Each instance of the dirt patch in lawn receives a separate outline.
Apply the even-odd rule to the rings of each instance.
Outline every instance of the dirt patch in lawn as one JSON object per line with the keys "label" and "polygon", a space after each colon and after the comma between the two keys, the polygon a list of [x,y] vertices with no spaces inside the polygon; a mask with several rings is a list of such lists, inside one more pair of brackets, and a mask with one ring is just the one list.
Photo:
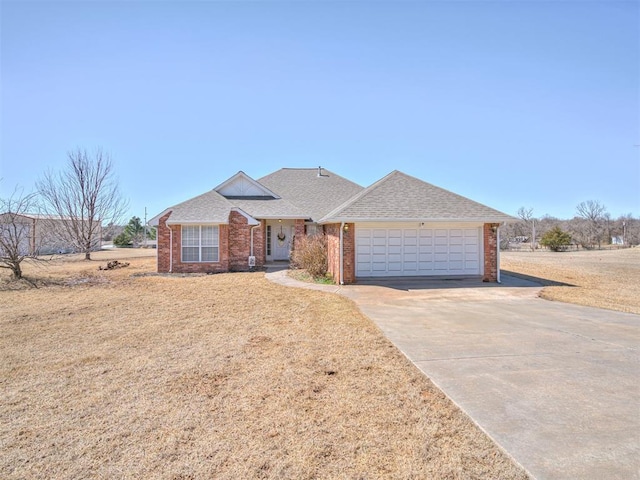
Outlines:
{"label": "dirt patch in lawn", "polygon": [[[91,263],[66,258],[44,269],[25,264],[29,278],[42,278],[44,287],[0,291],[0,360],[3,400],[0,406],[0,478],[217,478],[221,479],[256,478],[358,478],[519,479],[527,476],[382,336],[381,332],[345,298],[317,291],[287,288],[267,281],[262,273],[175,277],[138,275],[155,270],[155,258],[127,258],[130,267],[109,271],[97,270],[102,261],[121,257],[102,252]],[[97,281],[64,281],[91,278]]]}
{"label": "dirt patch in lawn", "polygon": [[632,313],[640,314],[640,247],[627,249],[613,250],[566,252],[549,252],[545,251],[527,252],[502,252],[501,257],[501,267],[504,273],[512,272],[532,277],[547,286],[542,291],[541,296],[548,299]]}

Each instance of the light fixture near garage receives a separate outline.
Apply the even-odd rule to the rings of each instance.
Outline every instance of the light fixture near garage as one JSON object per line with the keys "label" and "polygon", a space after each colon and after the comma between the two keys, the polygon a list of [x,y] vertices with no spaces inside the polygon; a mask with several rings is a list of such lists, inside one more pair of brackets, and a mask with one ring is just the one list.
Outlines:
{"label": "light fixture near garage", "polygon": [[345,231],[343,232],[348,232],[349,228],[349,224],[345,224],[343,230]]}
{"label": "light fixture near garage", "polygon": [[491,227],[492,232],[495,233],[498,231],[499,225],[495,224],[494,223]]}

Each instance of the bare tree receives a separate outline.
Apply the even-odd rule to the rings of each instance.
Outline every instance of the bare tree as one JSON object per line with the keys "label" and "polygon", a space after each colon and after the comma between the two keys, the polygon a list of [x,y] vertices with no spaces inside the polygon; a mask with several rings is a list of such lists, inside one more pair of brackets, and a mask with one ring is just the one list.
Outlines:
{"label": "bare tree", "polygon": [[47,172],[42,179],[37,182],[37,187],[44,201],[44,209],[48,214],[58,216],[61,220],[58,234],[80,251],[85,253],[85,259],[90,260],[91,251],[98,245],[102,222],[111,223],[118,223],[128,207],[119,190],[114,173],[110,155],[99,148],[90,156],[85,149],[78,149],[68,153],[68,161],[67,168],[59,173]]}
{"label": "bare tree", "polygon": [[593,200],[589,200],[581,203],[577,206],[577,214],[586,221],[588,243],[592,246],[597,241],[599,249],[601,247],[601,243],[604,230],[604,226],[607,212],[606,207],[599,202]]}
{"label": "bare tree", "polygon": [[527,225],[530,223],[531,225],[531,234],[530,243],[531,249],[535,251],[536,243],[536,229],[535,224],[536,220],[533,216],[533,208],[526,209],[525,207],[520,207],[517,212],[518,217]]}
{"label": "bare tree", "polygon": [[11,196],[7,198],[0,198],[0,268],[5,268],[11,270],[12,278],[16,280],[21,279],[23,275],[21,263],[28,257],[34,256],[37,250],[36,246],[35,227],[34,221],[25,214],[32,213],[37,209],[37,198],[35,194],[23,194],[21,189],[16,188]]}
{"label": "bare tree", "polygon": [[624,246],[636,245],[640,244],[640,219],[636,218],[630,213],[623,215],[616,221],[617,227],[617,234],[622,237]]}

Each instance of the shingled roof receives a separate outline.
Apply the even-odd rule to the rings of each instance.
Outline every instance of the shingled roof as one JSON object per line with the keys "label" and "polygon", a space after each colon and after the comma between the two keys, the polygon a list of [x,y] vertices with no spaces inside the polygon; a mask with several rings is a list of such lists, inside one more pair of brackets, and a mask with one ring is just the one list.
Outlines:
{"label": "shingled roof", "polygon": [[224,224],[228,223],[230,211],[238,208],[213,189],[203,194],[199,195],[167,209],[150,220],[149,224],[154,225],[158,225],[158,220],[168,212],[171,211],[171,215],[167,221],[168,224],[187,224],[210,223],[217,223]]}
{"label": "shingled roof", "polygon": [[[513,217],[459,195],[398,171],[394,171],[366,189],[326,169],[294,168],[283,168],[256,181],[249,178],[251,186],[264,187],[280,198],[264,195],[253,196],[249,195],[225,196],[214,189],[167,209],[152,219],[149,223],[156,226],[160,217],[171,211],[168,224],[227,223],[232,210],[239,211],[249,218],[250,224],[256,224],[256,219],[291,218],[301,218],[323,223],[378,221],[458,221],[491,222],[497,223],[515,221]],[[241,172],[232,178],[247,176]]]}
{"label": "shingled roof", "polygon": [[469,199],[411,176],[395,170],[321,218],[320,223],[379,221],[470,221],[495,222],[514,221],[513,217]]}
{"label": "shingled roof", "polygon": [[301,209],[282,198],[239,198],[229,198],[228,201],[237,207],[248,213],[255,218],[264,219],[294,219],[307,218],[308,214]]}
{"label": "shingled roof", "polygon": [[304,214],[304,218],[309,218],[316,222],[329,212],[363,190],[363,187],[328,170],[320,168],[283,168],[258,180],[258,182],[274,192],[301,210]]}

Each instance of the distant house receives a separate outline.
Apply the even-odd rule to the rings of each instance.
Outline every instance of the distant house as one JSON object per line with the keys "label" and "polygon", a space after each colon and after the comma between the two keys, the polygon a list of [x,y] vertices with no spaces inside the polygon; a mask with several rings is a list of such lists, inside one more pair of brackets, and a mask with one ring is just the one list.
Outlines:
{"label": "distant house", "polygon": [[[9,223],[14,223],[24,229],[20,236],[22,240],[22,244],[19,247],[21,254],[28,255],[46,255],[60,253],[72,253],[78,251],[71,241],[65,240],[65,224],[71,219],[51,215],[29,214],[18,215],[14,214],[2,213],[0,216],[0,235],[7,230]],[[101,245],[101,230],[99,227],[95,242],[94,249],[99,249]]]}
{"label": "distant house", "polygon": [[256,181],[241,171],[210,191],[166,209],[150,220],[150,224],[157,227],[157,272],[223,272],[260,267],[271,261],[288,260],[297,237],[322,233],[327,236],[329,271],[337,283],[354,283],[358,278],[408,276],[478,276],[487,281],[497,281],[499,277],[499,259],[498,238],[500,224],[517,220],[491,208],[398,171],[394,171],[369,187],[364,188],[325,169],[306,169],[283,168]]}

